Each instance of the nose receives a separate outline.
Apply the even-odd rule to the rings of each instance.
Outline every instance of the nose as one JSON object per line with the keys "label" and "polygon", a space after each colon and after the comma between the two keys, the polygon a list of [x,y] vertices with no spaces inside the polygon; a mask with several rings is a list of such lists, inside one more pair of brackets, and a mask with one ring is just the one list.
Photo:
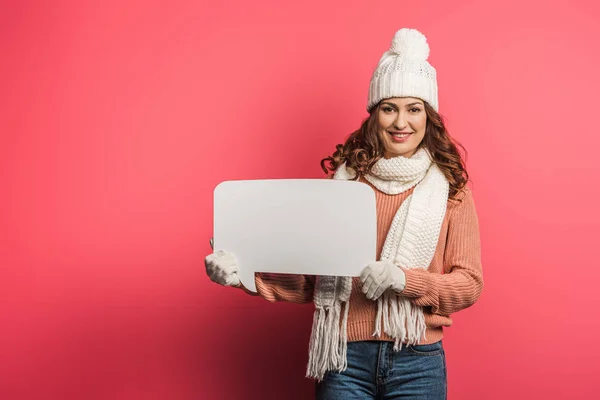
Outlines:
{"label": "nose", "polygon": [[407,127],[407,122],[405,117],[405,113],[403,111],[399,111],[396,119],[394,122],[394,128],[397,130],[402,130]]}

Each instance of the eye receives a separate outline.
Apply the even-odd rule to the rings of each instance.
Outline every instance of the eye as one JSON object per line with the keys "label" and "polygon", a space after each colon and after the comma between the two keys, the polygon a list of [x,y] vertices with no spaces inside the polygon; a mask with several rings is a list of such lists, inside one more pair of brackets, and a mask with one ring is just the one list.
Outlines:
{"label": "eye", "polygon": [[395,111],[392,107],[386,106],[385,108],[384,106],[382,110],[386,113],[390,113]]}
{"label": "eye", "polygon": [[421,109],[416,107],[411,109],[410,108],[410,112],[415,113],[417,113],[421,111]]}

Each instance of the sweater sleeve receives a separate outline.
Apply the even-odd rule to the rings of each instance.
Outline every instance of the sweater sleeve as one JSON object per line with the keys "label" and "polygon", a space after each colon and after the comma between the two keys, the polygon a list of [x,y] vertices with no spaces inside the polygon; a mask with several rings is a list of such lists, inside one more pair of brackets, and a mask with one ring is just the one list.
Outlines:
{"label": "sweater sleeve", "polygon": [[406,285],[402,294],[418,305],[431,307],[433,313],[448,316],[453,313],[469,307],[474,304],[482,292],[483,284],[480,237],[478,219],[472,194],[469,189],[465,189],[462,201],[457,203],[449,213],[448,230],[444,255],[444,274],[435,273],[421,269],[404,269],[406,276]]}
{"label": "sweater sleeve", "polygon": [[255,284],[257,289],[257,293],[250,291],[242,285],[238,286],[247,293],[254,296],[259,296],[270,302],[285,301],[295,303],[307,303],[312,302],[316,277],[311,275],[282,274],[270,273],[255,273]]}

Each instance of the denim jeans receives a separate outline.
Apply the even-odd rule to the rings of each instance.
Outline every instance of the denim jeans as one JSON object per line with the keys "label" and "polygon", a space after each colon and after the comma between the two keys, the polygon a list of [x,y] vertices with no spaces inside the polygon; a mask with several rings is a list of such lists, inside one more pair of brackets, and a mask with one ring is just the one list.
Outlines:
{"label": "denim jeans", "polygon": [[446,399],[447,385],[446,362],[442,341],[425,345],[404,346],[400,352],[393,351],[393,342],[373,341],[363,341],[361,342],[349,342],[347,354],[348,368],[341,373],[333,372],[328,372],[322,381],[316,383],[316,400],[387,399],[416,399],[441,400]]}

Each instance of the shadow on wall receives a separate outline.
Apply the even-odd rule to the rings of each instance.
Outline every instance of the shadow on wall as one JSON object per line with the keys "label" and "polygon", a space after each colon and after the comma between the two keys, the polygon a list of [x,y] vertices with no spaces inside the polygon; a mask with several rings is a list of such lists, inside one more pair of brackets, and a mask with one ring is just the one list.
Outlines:
{"label": "shadow on wall", "polygon": [[[189,335],[186,344],[186,370],[199,372],[197,376],[187,376],[189,385],[195,388],[197,394],[205,393],[208,387],[214,399],[228,399],[305,399],[314,396],[312,380],[305,378],[305,370],[308,357],[308,346],[312,321],[312,305],[308,304],[303,305],[284,303],[271,304],[260,298],[241,293],[235,294],[236,299],[235,303],[245,303],[243,308],[223,308],[221,315],[215,315],[208,321],[199,321],[188,330]],[[199,337],[202,331],[203,343],[193,339]],[[224,288],[231,291],[236,289]]]}

